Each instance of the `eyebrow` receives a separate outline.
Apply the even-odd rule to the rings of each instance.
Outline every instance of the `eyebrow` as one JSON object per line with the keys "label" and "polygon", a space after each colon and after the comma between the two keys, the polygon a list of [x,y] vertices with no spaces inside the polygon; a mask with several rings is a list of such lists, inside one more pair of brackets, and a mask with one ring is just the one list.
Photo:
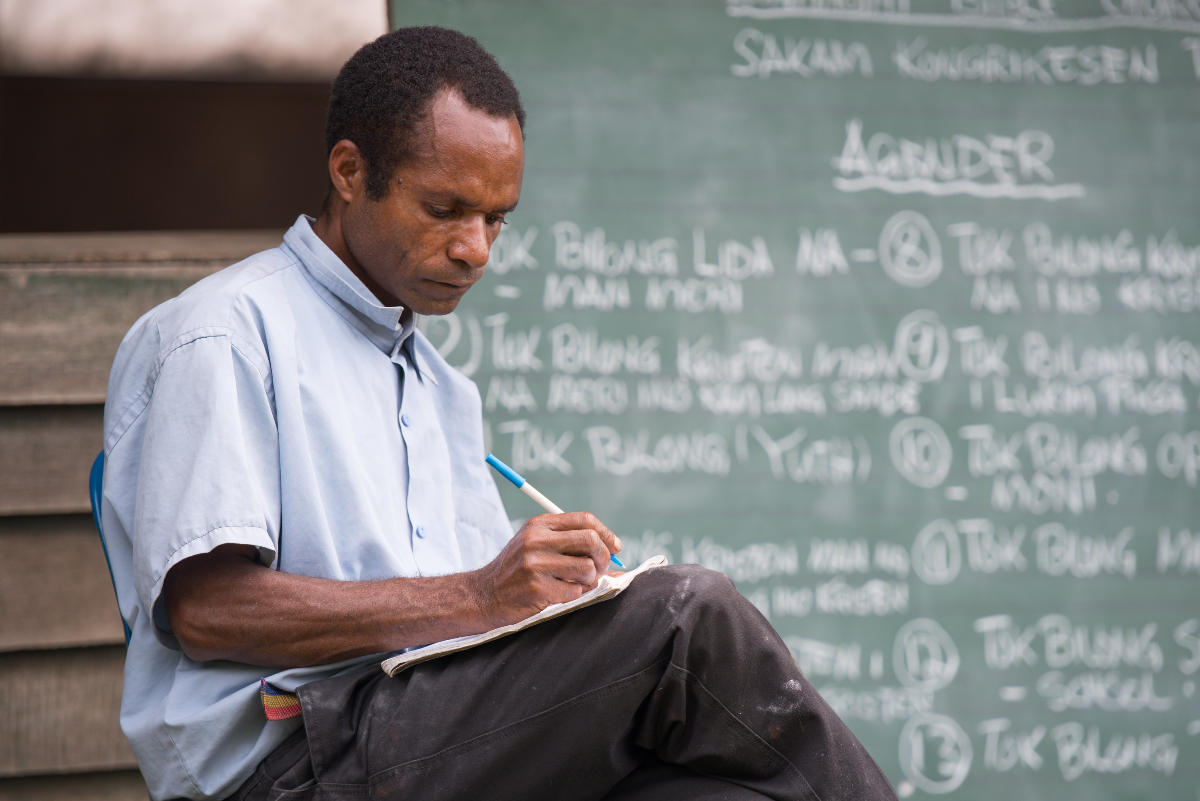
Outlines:
{"label": "eyebrow", "polygon": [[[447,199],[453,204],[469,208],[476,208],[476,206],[468,200],[451,194]],[[507,207],[492,210],[488,213],[508,213],[512,211],[517,207],[517,202]]]}

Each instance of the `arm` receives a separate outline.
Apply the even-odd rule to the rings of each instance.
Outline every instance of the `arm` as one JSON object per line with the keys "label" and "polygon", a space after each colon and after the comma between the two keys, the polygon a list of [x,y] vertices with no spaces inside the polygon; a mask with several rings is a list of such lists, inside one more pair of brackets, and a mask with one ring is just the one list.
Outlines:
{"label": "arm", "polygon": [[620,540],[589,512],[532,517],[491,563],[476,571],[445,576],[347,582],[282,573],[260,565],[254,546],[222,545],[207,553],[185,559],[168,572],[163,591],[170,624],[185,654],[197,661],[223,659],[279,669],[325,663],[478,633],[524,619],[551,604],[573,600],[595,584],[608,568],[609,554],[620,550]]}

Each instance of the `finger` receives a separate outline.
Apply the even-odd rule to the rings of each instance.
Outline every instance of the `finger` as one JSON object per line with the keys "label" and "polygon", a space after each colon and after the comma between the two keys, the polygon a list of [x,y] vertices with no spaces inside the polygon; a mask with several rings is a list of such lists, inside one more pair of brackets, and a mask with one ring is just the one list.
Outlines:
{"label": "finger", "polygon": [[569,582],[576,582],[586,585],[594,583],[599,573],[606,569],[609,561],[609,552],[595,531],[570,531],[564,532],[535,529],[518,545],[510,556],[511,569],[525,575],[527,580],[538,581],[538,576]]}
{"label": "finger", "polygon": [[594,584],[598,580],[600,573],[596,568],[594,560],[588,557],[578,557],[562,556],[554,561],[547,572],[558,581],[586,586]]}
{"label": "finger", "polygon": [[545,529],[532,532],[526,543],[526,549],[533,552],[570,555],[575,556],[590,556],[594,554],[608,553],[607,547],[597,532],[591,529],[554,531]]}
{"label": "finger", "polygon": [[588,522],[592,517],[588,512],[568,512],[560,514],[547,513],[538,515],[530,519],[526,525],[553,531],[562,531],[585,528],[589,527]]}
{"label": "finger", "polygon": [[600,579],[606,576],[615,577],[623,576],[623,572],[608,567],[608,568],[597,574],[595,581],[585,587],[585,589],[590,591],[598,586]]}
{"label": "finger", "polygon": [[607,554],[607,548],[595,530],[585,529],[581,530],[554,532],[544,543],[545,549],[573,556],[589,556],[602,551]]}
{"label": "finger", "polygon": [[542,515],[532,519],[530,524],[537,520],[539,527],[555,531],[586,530],[595,531],[611,554],[621,551],[622,544],[619,538],[602,522],[589,512],[571,512],[558,515]]}
{"label": "finger", "polygon": [[622,544],[619,538],[601,521],[593,515],[589,513],[584,513],[588,515],[589,523],[586,527],[596,532],[610,553],[618,553],[622,548]]}
{"label": "finger", "polygon": [[559,603],[567,603],[576,600],[588,590],[583,584],[575,583],[558,582],[558,585],[561,587],[562,599]]}
{"label": "finger", "polygon": [[575,600],[586,591],[587,587],[578,581],[561,580],[552,576],[546,576],[538,588],[538,594],[545,605],[569,602]]}
{"label": "finger", "polygon": [[591,530],[582,531],[554,532],[553,546],[547,541],[548,550],[571,556],[584,557],[590,559],[595,566],[597,573],[603,573],[607,568],[610,562],[611,552],[600,537],[598,532]]}

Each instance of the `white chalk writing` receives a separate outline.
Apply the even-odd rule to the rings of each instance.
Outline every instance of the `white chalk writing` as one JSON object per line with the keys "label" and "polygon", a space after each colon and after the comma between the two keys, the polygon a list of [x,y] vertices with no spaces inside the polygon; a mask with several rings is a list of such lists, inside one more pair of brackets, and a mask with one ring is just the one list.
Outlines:
{"label": "white chalk writing", "polygon": [[638,471],[657,473],[681,472],[686,470],[723,476],[729,472],[730,462],[726,439],[719,434],[694,431],[689,434],[669,434],[660,436],[651,447],[651,434],[645,429],[623,435],[615,429],[605,426],[593,426],[582,432],[590,447],[595,469],[599,472],[620,476],[626,476]]}
{"label": "white chalk writing", "polygon": [[862,120],[854,119],[847,123],[846,141],[841,154],[832,162],[841,174],[833,180],[835,188],[848,192],[878,189],[894,194],[922,193],[937,196],[965,194],[983,198],[1038,198],[1048,200],[1084,197],[1086,193],[1081,183],[1053,184],[1055,177],[1048,164],[1055,150],[1054,139],[1046,132],[1035,130],[1023,131],[1014,136],[989,135],[986,140],[960,135],[938,141],[931,138],[922,144],[880,132],[874,134],[864,144]]}
{"label": "white chalk writing", "polygon": [[682,539],[682,562],[696,564],[724,573],[736,581],[757,582],[776,576],[793,575],[799,571],[800,560],[797,546],[793,543],[780,544],[772,543],[753,544],[734,550],[715,542],[710,538],[705,538],[695,544],[689,536]]}
{"label": "white chalk writing", "polygon": [[898,42],[893,53],[893,61],[901,76],[926,82],[949,81],[969,81],[1052,85],[1070,83],[1086,86],[1132,82],[1159,83],[1157,50],[1153,44],[1126,49],[1108,46],[1045,46],[1034,52],[1011,48],[995,43],[928,49],[928,40],[919,37],[911,42]]}
{"label": "white chalk writing", "polygon": [[857,73],[868,78],[872,76],[872,64],[869,51],[862,43],[852,42],[845,46],[838,40],[784,38],[781,48],[774,35],[747,27],[734,36],[733,49],[746,63],[731,65],[731,71],[735,76],[769,78],[772,73],[793,74],[806,78],[822,75],[840,77]]}

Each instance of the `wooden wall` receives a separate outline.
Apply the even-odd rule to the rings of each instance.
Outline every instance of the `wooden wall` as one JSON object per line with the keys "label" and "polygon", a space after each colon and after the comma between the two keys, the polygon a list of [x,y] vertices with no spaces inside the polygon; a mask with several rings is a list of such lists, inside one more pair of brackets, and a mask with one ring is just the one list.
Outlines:
{"label": "wooden wall", "polygon": [[206,275],[258,251],[278,245],[282,231],[129,234],[0,235],[0,801],[145,800],[147,792],[118,721],[125,650],[122,629],[105,561],[90,513],[87,484],[90,465],[101,447],[103,406],[108,373],[121,338],[140,315]]}

